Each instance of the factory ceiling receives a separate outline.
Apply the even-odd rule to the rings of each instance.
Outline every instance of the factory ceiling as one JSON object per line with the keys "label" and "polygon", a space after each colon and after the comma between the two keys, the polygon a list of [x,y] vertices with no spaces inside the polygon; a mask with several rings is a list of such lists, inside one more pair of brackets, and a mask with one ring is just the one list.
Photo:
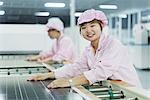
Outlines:
{"label": "factory ceiling", "polygon": [[[4,4],[0,5],[0,12],[1,10],[5,11],[5,13],[4,15],[0,15],[0,23],[3,24],[44,24],[46,23],[48,18],[55,16],[57,16],[61,18],[65,23],[65,26],[69,26],[70,20],[70,0],[0,0],[0,2],[4,2],[2,3]],[[84,10],[92,8],[101,10],[105,12],[108,15],[127,11],[125,12],[136,10],[146,9],[150,7],[150,0],[75,0],[75,11],[78,12],[83,12]],[[53,8],[45,7],[44,4],[48,2],[65,3],[65,7],[61,8]],[[117,5],[118,9],[109,10],[98,8],[100,7],[98,6],[103,4],[110,4]],[[37,12],[49,12],[49,15],[45,17],[41,16],[35,16],[36,11]]]}

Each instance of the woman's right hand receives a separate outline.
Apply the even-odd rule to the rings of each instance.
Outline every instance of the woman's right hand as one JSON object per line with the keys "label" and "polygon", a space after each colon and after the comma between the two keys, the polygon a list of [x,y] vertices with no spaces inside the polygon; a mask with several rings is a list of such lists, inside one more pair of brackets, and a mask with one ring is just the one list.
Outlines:
{"label": "woman's right hand", "polygon": [[26,58],[28,59],[25,60],[30,61],[36,61],[42,57],[39,55],[35,56],[31,56]]}
{"label": "woman's right hand", "polygon": [[34,76],[29,77],[27,80],[28,81],[37,81],[49,79],[54,79],[55,78],[54,73],[55,72],[49,72],[51,73],[38,74]]}

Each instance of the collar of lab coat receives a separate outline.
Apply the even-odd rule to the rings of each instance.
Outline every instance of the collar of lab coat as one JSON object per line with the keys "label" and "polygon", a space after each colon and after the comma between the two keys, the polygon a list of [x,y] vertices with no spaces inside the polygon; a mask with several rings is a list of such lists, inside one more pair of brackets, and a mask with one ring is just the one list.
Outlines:
{"label": "collar of lab coat", "polygon": [[[104,48],[106,35],[103,33],[100,35],[100,37],[97,50],[99,51],[103,49]],[[91,44],[87,47],[88,51],[91,51],[93,47],[92,46]]]}

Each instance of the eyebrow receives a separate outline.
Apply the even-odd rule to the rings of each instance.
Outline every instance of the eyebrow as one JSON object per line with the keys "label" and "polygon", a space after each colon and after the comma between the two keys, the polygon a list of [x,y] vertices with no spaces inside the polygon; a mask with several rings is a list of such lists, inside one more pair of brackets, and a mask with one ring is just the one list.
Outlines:
{"label": "eyebrow", "polygon": [[91,21],[93,22],[89,22],[90,24],[97,23],[95,21]]}

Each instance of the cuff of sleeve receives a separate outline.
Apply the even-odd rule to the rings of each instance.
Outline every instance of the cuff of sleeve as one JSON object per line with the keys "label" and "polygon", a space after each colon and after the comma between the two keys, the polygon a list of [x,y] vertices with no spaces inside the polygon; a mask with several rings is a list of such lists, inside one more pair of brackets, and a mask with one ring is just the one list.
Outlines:
{"label": "cuff of sleeve", "polygon": [[70,71],[70,66],[69,65],[65,65],[65,66],[59,68],[55,70],[54,71],[55,76],[56,80],[58,78],[69,78],[70,76],[69,72],[67,71]]}
{"label": "cuff of sleeve", "polygon": [[63,67],[59,68],[54,70],[54,74],[56,79],[64,77],[63,76],[61,72],[61,71]]}
{"label": "cuff of sleeve", "polygon": [[84,75],[89,82],[90,84],[91,85],[96,82],[96,76],[95,76],[93,71],[88,71],[84,72]]}
{"label": "cuff of sleeve", "polygon": [[53,56],[52,59],[52,60],[60,62],[63,60],[57,56]]}

